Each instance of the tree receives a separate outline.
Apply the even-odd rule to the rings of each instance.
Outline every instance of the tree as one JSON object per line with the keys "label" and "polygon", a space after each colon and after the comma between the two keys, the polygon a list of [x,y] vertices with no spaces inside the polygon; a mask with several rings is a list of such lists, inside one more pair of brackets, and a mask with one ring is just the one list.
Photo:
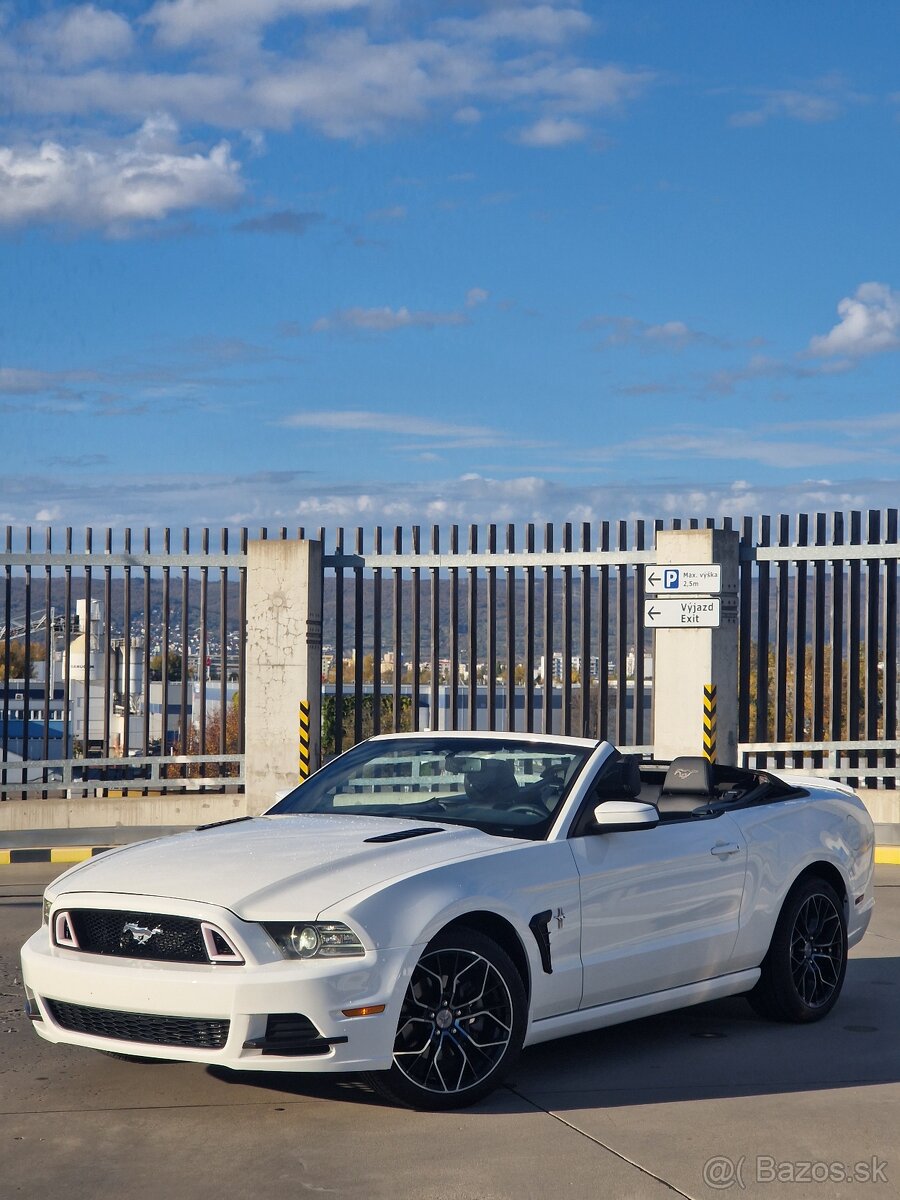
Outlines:
{"label": "tree", "polygon": [[[168,666],[167,677],[169,681],[180,681],[182,673],[182,656],[178,651],[170,650],[168,654]],[[162,655],[158,654],[150,657],[150,679],[159,682],[162,678]]]}
{"label": "tree", "polygon": [[[323,696],[322,701],[322,732],[321,743],[323,760],[334,755],[336,748],[336,700],[334,696]],[[342,745],[345,750],[355,742],[355,715],[357,699],[346,695],[342,699]],[[375,699],[373,695],[366,695],[359,698],[363,739],[374,734]],[[392,731],[394,716],[393,696],[383,694],[380,705],[380,732]],[[412,727],[412,708],[410,696],[402,696],[400,700],[399,726],[400,732],[409,732]]]}
{"label": "tree", "polygon": [[[217,706],[208,714],[205,730],[205,736],[202,740],[199,727],[191,725],[184,750],[180,741],[173,746],[172,753],[176,755],[214,755],[220,752],[222,725],[222,710]],[[166,778],[195,778],[205,776],[230,776],[239,774],[240,767],[238,763],[196,763],[192,764],[173,764],[163,768]],[[240,745],[240,719],[239,696],[236,692],[231,701],[225,708],[225,754],[238,754]]]}
{"label": "tree", "polygon": [[[9,649],[9,678],[14,679],[24,678],[25,666],[25,647],[23,642],[17,639],[11,639],[7,642],[0,643],[0,679],[6,679],[6,659],[7,645]],[[30,673],[32,678],[37,677],[36,664],[46,660],[46,651],[44,646],[33,642],[30,647]]]}

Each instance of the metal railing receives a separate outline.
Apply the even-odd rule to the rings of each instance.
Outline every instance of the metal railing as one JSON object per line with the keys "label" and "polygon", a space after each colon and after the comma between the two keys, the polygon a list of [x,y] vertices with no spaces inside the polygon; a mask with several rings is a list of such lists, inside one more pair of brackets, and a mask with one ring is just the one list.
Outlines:
{"label": "metal railing", "polygon": [[337,752],[369,733],[423,727],[423,721],[448,728],[541,731],[610,738],[622,745],[639,745],[647,740],[649,693],[643,665],[650,644],[643,617],[643,565],[654,561],[653,534],[663,523],[623,522],[574,527],[545,525],[539,547],[535,527],[430,527],[425,544],[420,526],[412,526],[406,550],[403,529],[395,528],[389,542],[380,526],[367,539],[364,529],[337,530],[333,553],[326,553],[324,643],[334,649],[324,677],[334,685],[334,731],[328,746]]}
{"label": "metal railing", "polygon": [[165,791],[240,785],[243,742],[244,617],[246,594],[246,531],[240,531],[238,552],[230,551],[228,530],[221,531],[219,549],[211,549],[209,530],[202,529],[192,549],[190,531],[183,530],[180,548],[173,548],[171,532],[145,529],[139,541],[128,528],[115,537],[109,528],[98,538],[90,527],[78,547],[69,527],[58,546],[48,528],[38,548],[30,526],[17,538],[8,526],[0,564],[4,570],[0,633],[0,796],[83,794],[106,788],[111,780],[130,791]]}
{"label": "metal railing", "polygon": [[[895,788],[898,762],[897,510],[881,511],[715,520],[607,522],[581,524],[310,531],[324,546],[324,747],[333,754],[371,733],[409,728],[512,729],[606,737],[624,747],[645,747],[651,740],[652,639],[644,624],[644,566],[655,561],[655,534],[663,528],[731,528],[740,531],[738,737],[746,762],[794,768]],[[173,549],[171,533],[85,532],[82,549],[68,528],[57,546],[49,529],[37,548],[31,530],[6,529],[0,603],[0,795],[52,794],[62,783],[76,795],[116,783],[78,774],[90,759],[113,772],[124,757],[151,776],[122,780],[129,792],[242,785],[248,530],[192,536],[186,529]],[[10,676],[16,662],[29,681],[17,690]],[[19,711],[21,750],[17,761],[14,735]],[[289,537],[285,527],[259,536]],[[72,624],[80,611],[88,628]]]}
{"label": "metal railing", "polygon": [[[746,519],[741,524],[739,711],[739,741],[765,747],[775,765],[805,765],[825,770],[827,754],[840,751],[848,768],[875,768],[882,786],[896,786],[898,644],[897,633],[898,513],[892,510],[861,513]],[[843,774],[850,779],[860,777],[858,771]]]}

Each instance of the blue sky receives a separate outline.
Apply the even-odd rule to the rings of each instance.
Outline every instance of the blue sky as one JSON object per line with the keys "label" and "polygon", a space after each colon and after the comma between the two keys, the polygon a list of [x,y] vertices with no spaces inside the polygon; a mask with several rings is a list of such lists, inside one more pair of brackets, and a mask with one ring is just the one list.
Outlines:
{"label": "blue sky", "polygon": [[359,0],[137,0],[116,5],[0,2],[0,439],[0,522],[21,525],[354,525],[697,516],[896,505],[900,441],[896,378],[900,312],[897,218],[900,75],[889,52],[900,32],[900,10],[890,5],[687,2],[549,3]]}

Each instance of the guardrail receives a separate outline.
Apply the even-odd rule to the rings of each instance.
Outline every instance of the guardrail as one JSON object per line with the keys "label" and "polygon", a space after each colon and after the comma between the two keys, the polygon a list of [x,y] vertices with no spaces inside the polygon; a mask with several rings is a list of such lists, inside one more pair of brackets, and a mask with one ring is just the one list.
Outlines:
{"label": "guardrail", "polygon": [[[32,760],[9,769],[27,777],[23,780],[6,784],[4,799],[23,799],[36,796],[48,799],[78,799],[113,793],[139,796],[204,791],[218,792],[243,790],[243,755],[172,755],[164,758],[154,757],[109,758],[56,760]],[[29,775],[40,776],[28,780]]]}

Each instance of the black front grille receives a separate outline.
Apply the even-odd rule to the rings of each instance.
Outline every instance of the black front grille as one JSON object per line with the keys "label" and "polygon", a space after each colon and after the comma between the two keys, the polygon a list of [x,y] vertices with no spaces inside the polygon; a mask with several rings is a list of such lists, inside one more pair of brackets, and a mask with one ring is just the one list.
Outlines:
{"label": "black front grille", "polygon": [[229,1020],[174,1017],[124,1012],[83,1006],[50,999],[44,1000],[55,1022],[66,1030],[123,1041],[158,1045],[207,1049],[221,1049],[226,1043],[229,1031]]}
{"label": "black front grille", "polygon": [[87,953],[159,961],[205,963],[209,962],[199,921],[193,919],[163,914],[109,910],[75,909],[68,910],[80,950]]}

